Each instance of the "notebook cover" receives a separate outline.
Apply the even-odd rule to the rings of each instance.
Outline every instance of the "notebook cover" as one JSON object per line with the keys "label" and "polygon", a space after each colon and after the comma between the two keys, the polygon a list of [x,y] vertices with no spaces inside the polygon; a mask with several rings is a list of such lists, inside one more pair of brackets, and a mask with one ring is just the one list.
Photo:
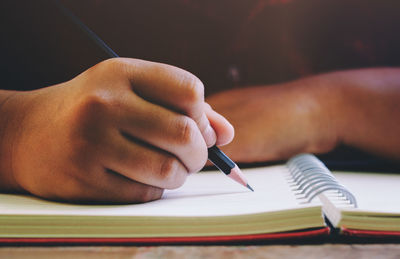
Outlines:
{"label": "notebook cover", "polygon": [[351,229],[341,227],[341,234],[352,237],[364,237],[383,238],[400,238],[400,232],[396,231],[379,231],[363,230]]}
{"label": "notebook cover", "polygon": [[140,244],[144,245],[169,244],[213,244],[234,243],[243,242],[266,241],[275,241],[293,239],[307,239],[324,236],[328,236],[331,230],[328,227],[324,228],[300,231],[279,233],[259,234],[249,235],[227,236],[197,237],[171,237],[149,238],[0,238],[0,245],[15,244],[30,244],[61,245],[81,245],[86,244],[95,245]]}

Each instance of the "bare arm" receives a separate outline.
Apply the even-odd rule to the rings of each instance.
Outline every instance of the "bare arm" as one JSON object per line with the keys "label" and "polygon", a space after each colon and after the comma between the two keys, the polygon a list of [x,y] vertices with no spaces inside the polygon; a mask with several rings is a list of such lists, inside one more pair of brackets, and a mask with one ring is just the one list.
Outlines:
{"label": "bare arm", "polygon": [[329,73],[297,80],[292,82],[277,85],[254,87],[223,92],[208,98],[208,102],[219,112],[229,119],[235,128],[236,135],[234,141],[225,147],[225,151],[238,161],[247,162],[285,159],[297,153],[304,152],[323,153],[331,150],[340,143],[359,148],[375,154],[393,159],[400,159],[400,68],[373,68]]}
{"label": "bare arm", "polygon": [[338,121],[338,138],[340,142],[352,146],[383,156],[394,159],[400,159],[400,69],[386,68],[388,69],[368,69],[334,73],[327,76],[326,80],[330,80],[332,91],[338,91],[338,97],[343,101],[332,104],[330,117],[335,117],[335,109],[343,119]]}
{"label": "bare arm", "polygon": [[12,117],[13,112],[11,112],[11,109],[17,108],[8,106],[7,102],[9,102],[17,92],[14,91],[0,90],[0,109],[1,113],[0,120],[0,155],[1,159],[0,168],[0,190],[7,191],[17,191],[21,192],[22,190],[18,185],[15,180],[12,174],[8,173],[11,166],[10,164],[11,160],[11,154],[12,150],[9,148],[12,141],[9,137],[9,134],[7,133],[12,126],[11,124],[15,125],[16,123]]}

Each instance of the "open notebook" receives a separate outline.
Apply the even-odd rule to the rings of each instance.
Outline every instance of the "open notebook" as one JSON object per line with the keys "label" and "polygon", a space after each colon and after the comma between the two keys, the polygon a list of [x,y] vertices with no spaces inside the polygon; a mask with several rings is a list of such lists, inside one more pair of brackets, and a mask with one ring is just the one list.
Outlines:
{"label": "open notebook", "polygon": [[[251,192],[231,180],[219,172],[204,172],[190,176],[187,181],[181,188],[165,192],[161,200],[138,205],[74,205],[51,202],[28,196],[0,194],[0,242],[89,242],[174,243],[199,242],[222,242],[263,239],[302,238],[328,234],[329,230],[326,226],[323,216],[323,211],[333,224],[346,230],[363,230],[365,234],[378,233],[397,235],[400,231],[400,197],[399,193],[400,175],[353,174],[337,173],[337,180],[315,156],[305,154],[294,157],[285,165],[243,170],[256,192]],[[386,193],[377,190],[375,186],[379,181]]]}
{"label": "open notebook", "polygon": [[400,236],[400,173],[396,174],[366,173],[338,172],[334,174],[337,180],[349,189],[357,200],[357,208],[349,206],[338,199],[333,197],[328,194],[322,195],[320,198],[324,205],[324,212],[335,227],[340,228],[345,234],[354,235],[362,235],[366,236],[371,235],[391,235]]}

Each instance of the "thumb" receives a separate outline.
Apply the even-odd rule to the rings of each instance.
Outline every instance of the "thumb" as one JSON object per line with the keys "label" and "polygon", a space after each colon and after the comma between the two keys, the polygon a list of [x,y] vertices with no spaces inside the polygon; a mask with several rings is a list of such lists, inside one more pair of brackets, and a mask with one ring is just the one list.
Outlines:
{"label": "thumb", "polygon": [[213,128],[217,136],[216,145],[224,145],[228,144],[233,140],[234,134],[234,130],[233,126],[229,123],[227,119],[212,109],[210,105],[207,103],[205,103],[205,113],[207,117],[210,122],[211,127]]}

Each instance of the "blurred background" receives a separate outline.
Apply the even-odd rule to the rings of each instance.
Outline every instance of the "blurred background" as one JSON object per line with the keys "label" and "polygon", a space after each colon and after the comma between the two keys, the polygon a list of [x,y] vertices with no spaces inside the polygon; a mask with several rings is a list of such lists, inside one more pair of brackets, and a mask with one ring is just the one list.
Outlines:
{"label": "blurred background", "polygon": [[[78,17],[113,49],[120,56],[138,58],[171,64],[188,70],[195,74],[204,82],[207,94],[234,87],[258,84],[272,84],[318,73],[342,69],[377,66],[400,66],[400,2],[396,0],[247,0],[243,1],[221,0],[148,0],[144,1],[128,0],[81,0],[83,1],[60,1]],[[1,89],[35,89],[68,80],[100,61],[107,58],[106,54],[61,13],[51,0],[2,0],[1,5]]]}
{"label": "blurred background", "polygon": [[[207,95],[235,87],[277,83],[324,72],[354,68],[400,65],[400,1],[396,0],[237,0],[148,0],[144,1],[128,0],[93,0],[71,1],[59,1],[80,19],[121,56],[143,59],[171,64],[185,69],[197,75],[204,83]],[[70,80],[84,70],[109,57],[62,13],[51,0],[4,0],[0,2],[1,22],[1,89],[31,90]],[[353,149],[341,154],[354,154]]]}

